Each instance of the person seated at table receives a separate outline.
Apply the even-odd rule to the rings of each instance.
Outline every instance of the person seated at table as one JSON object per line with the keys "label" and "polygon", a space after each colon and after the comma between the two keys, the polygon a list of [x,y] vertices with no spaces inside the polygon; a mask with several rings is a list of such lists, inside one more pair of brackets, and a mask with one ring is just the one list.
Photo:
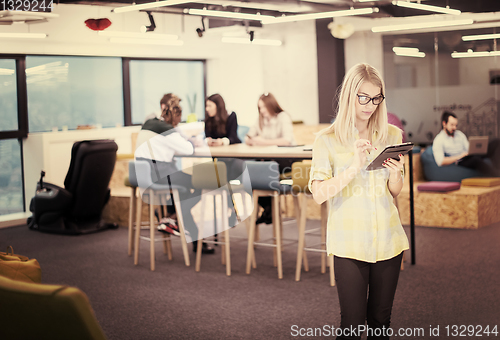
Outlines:
{"label": "person seated at table", "polygon": [[[259,97],[258,103],[259,117],[255,125],[251,127],[245,139],[245,143],[252,146],[268,146],[272,145],[285,146],[296,145],[293,134],[293,123],[290,114],[283,110],[272,93],[265,93]],[[259,197],[259,203],[264,209],[263,213],[256,221],[257,224],[263,223],[272,224],[272,206],[270,197]],[[279,165],[280,173],[290,172],[293,161],[284,159],[276,160]]]}
{"label": "person seated at table", "polygon": [[205,129],[206,141],[208,146],[218,146],[241,143],[237,133],[238,126],[236,113],[234,111],[230,114],[227,112],[224,100],[220,94],[213,94],[207,98],[206,102],[205,125]]}
{"label": "person seated at table", "polygon": [[293,132],[293,125],[291,115],[283,110],[272,93],[266,93],[261,95],[258,101],[258,105],[259,117],[255,125],[251,127],[245,139],[246,144],[254,146],[274,145],[283,146],[294,145],[295,143]]}
{"label": "person seated at table", "polygon": [[[200,200],[201,190],[194,190],[191,183],[191,175],[179,170],[175,163],[174,155],[189,155],[194,152],[195,140],[189,140],[176,128],[181,119],[182,111],[179,97],[170,93],[163,97],[162,101],[165,105],[160,118],[151,118],[144,123],[138,135],[136,144],[135,159],[149,162],[151,166],[151,174],[153,182],[160,184],[167,184],[180,185],[188,189],[186,193],[179,193],[180,197],[183,216],[184,226],[189,233],[193,241],[193,252],[197,251],[198,229],[191,212],[192,207]],[[177,223],[177,218],[172,195],[171,202],[167,207],[167,218],[162,219],[158,231],[179,235],[179,229]],[[203,253],[214,253],[214,249],[203,243]]]}

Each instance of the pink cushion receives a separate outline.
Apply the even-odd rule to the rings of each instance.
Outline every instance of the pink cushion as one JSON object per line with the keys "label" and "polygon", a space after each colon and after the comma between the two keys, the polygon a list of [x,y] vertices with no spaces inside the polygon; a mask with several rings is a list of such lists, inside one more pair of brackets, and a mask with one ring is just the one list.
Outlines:
{"label": "pink cushion", "polygon": [[453,182],[435,181],[431,181],[418,185],[417,189],[420,191],[446,192],[460,189],[460,182]]}

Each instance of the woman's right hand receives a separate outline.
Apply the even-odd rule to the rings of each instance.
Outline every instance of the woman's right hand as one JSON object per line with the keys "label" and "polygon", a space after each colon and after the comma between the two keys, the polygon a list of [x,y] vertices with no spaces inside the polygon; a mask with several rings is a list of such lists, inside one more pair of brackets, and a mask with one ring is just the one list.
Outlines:
{"label": "woman's right hand", "polygon": [[366,151],[370,151],[375,149],[374,148],[368,140],[364,139],[359,139],[355,141],[354,146],[354,157],[353,161],[352,166],[359,170],[365,165],[366,161]]}

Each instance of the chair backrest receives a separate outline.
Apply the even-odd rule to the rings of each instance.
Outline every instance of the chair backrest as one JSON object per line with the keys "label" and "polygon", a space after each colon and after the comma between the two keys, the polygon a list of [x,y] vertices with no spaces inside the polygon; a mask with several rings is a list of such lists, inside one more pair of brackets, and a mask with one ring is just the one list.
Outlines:
{"label": "chair backrest", "polygon": [[311,164],[302,162],[294,162],[292,165],[292,178],[293,182],[292,189],[295,192],[301,192],[310,194],[310,192],[308,188],[308,184],[310,175]]}
{"label": "chair backrest", "polygon": [[[279,169],[278,163],[274,161],[246,161],[245,163],[247,168],[250,180],[250,183],[244,183],[246,191],[252,190],[269,190],[276,191],[280,190],[280,186]],[[251,184],[251,188],[247,187]]]}
{"label": "chair backrest", "polygon": [[237,132],[238,137],[243,143],[245,140],[245,138],[250,128],[247,126],[242,125],[238,125]]}
{"label": "chair backrest", "polygon": [[74,218],[82,217],[87,218],[94,215],[100,216],[103,208],[109,198],[109,184],[114,168],[116,161],[117,144],[112,140],[90,140],[73,143],[70,166],[64,182],[65,189],[73,194],[73,205],[70,211],[70,215]]}
{"label": "chair backrest", "polygon": [[227,185],[227,173],[226,164],[220,161],[216,162],[212,161],[193,165],[192,172],[192,184],[193,188],[198,189],[215,190]]}
{"label": "chair backrest", "polygon": [[149,188],[153,184],[151,176],[151,168],[150,164],[146,161],[141,160],[129,161],[129,181],[131,186],[138,187],[144,189]]}
{"label": "chair backrest", "polygon": [[0,276],[0,299],[1,303],[0,318],[2,325],[0,332],[1,339],[50,339],[56,340],[60,339],[89,340],[100,340],[106,338],[96,318],[86,295],[79,288],[57,285],[48,285],[16,281]]}

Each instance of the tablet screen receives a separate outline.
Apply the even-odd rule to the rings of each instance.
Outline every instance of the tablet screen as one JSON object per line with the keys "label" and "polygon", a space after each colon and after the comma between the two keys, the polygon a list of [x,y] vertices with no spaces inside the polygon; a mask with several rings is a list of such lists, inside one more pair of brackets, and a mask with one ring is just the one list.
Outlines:
{"label": "tablet screen", "polygon": [[399,154],[406,154],[413,148],[414,144],[410,142],[406,143],[387,146],[367,167],[366,170],[368,171],[381,169],[385,168],[382,165],[385,159],[391,158],[399,160]]}

